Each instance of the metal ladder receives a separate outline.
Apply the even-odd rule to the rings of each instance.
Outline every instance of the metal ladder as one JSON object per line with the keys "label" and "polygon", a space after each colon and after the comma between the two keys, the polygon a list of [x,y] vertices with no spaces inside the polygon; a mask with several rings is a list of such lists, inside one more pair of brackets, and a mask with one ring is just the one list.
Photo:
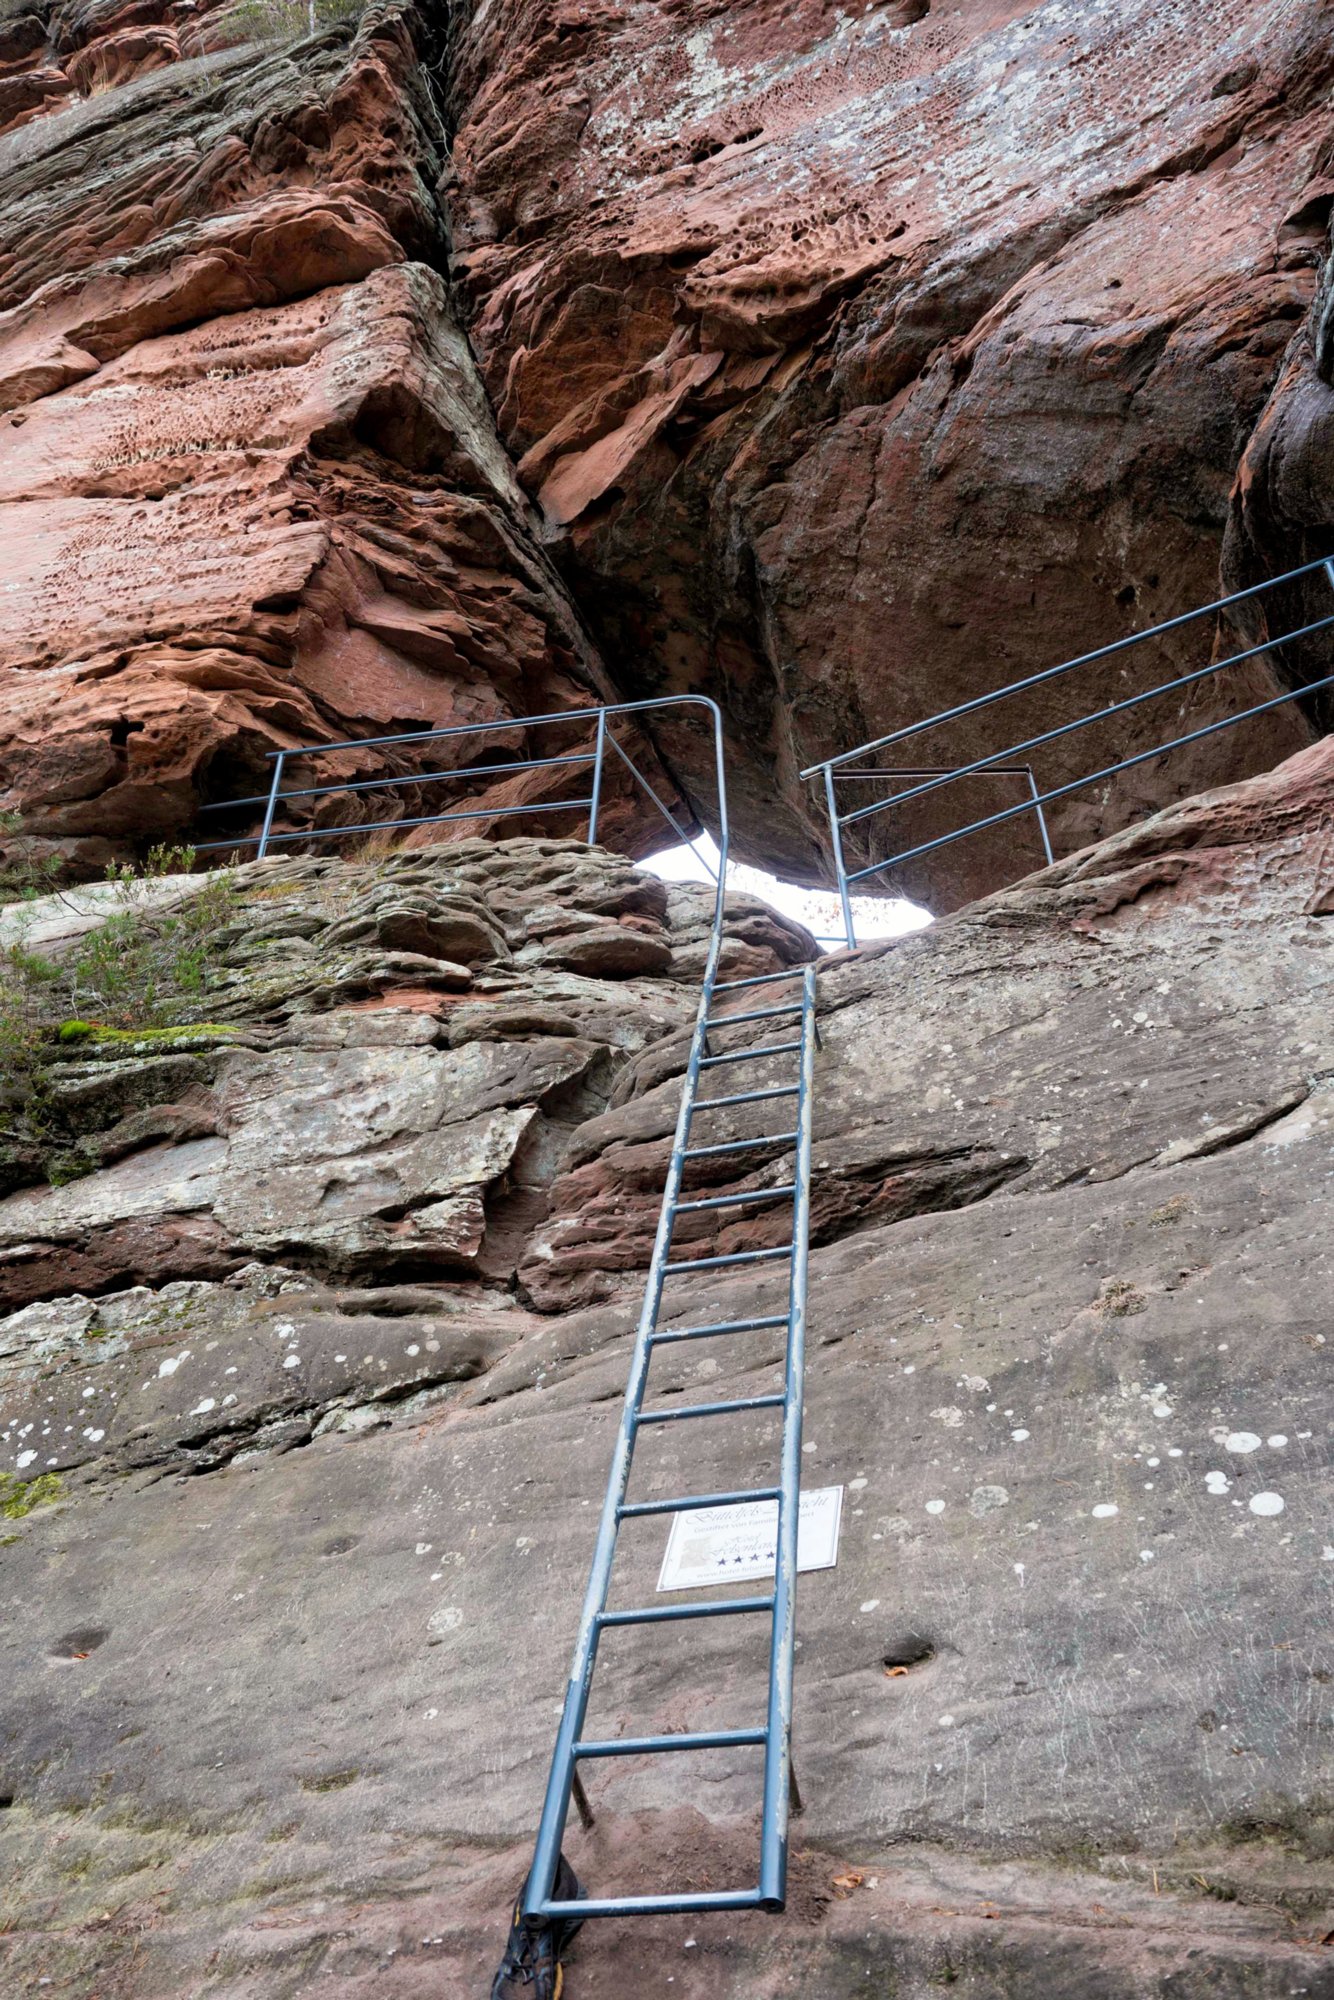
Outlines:
{"label": "metal ladder", "polygon": [[[624,1403],[533,1860],[521,1901],[523,1921],[534,1925],[602,1916],[785,1907],[789,1803],[795,1792],[791,1767],[791,1730],[808,1247],[813,1069],[817,1039],[814,967],[716,984],[721,928],[722,885]],[[552,1897],[572,1793],[589,1817],[577,1766],[584,1760],[763,1745],[764,1753],[759,1883],[754,1888],[558,1900]],[[581,1737],[602,1633],[616,1627],[765,1614],[771,1618],[767,1713],[763,1727],[591,1740]],[[606,1609],[619,1528],[624,1520],[770,1499],[777,1502],[776,1566],[773,1590],[762,1594],[625,1610]],[[637,1434],[646,1427],[735,1412],[781,1408],[784,1414],[779,1472],[775,1485],[626,1504]],[[785,1326],[784,1389],[773,1394],[679,1407],[644,1406],[653,1352],[661,1346]],[[788,1260],[787,1311],[659,1331],[663,1289],[670,1278]],[[672,1240],[678,1216],[734,1208],[778,1196],[792,1201],[792,1235],[784,1247],[673,1260]],[[795,1178],[783,1187],[682,1200],[682,1180],[688,1163],[778,1144],[793,1146]],[[721,1107],[795,1099],[791,1128],[750,1139],[694,1144],[696,1120]],[[698,1095],[703,1073],[785,1055],[795,1057],[795,1081],[711,1097]],[[710,1037],[726,1026],[785,1018],[796,1022],[796,1036],[755,1048],[710,1050]],[[800,979],[800,997],[792,1002],[715,1016],[715,996]]]}

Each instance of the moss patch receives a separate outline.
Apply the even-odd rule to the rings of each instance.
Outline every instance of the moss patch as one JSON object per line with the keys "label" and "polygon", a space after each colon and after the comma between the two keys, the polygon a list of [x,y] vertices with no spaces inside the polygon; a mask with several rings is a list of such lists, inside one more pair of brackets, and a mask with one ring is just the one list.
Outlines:
{"label": "moss patch", "polygon": [[61,1043],[80,1041],[124,1047],[177,1045],[201,1038],[233,1037],[242,1031],[234,1024],[194,1023],[172,1027],[120,1028],[99,1023],[72,1020],[62,1023],[56,1036]]}
{"label": "moss patch", "polygon": [[11,1520],[22,1519],[40,1507],[53,1504],[64,1496],[64,1483],[56,1473],[48,1472],[28,1481],[23,1481],[11,1475],[0,1474],[0,1517]]}
{"label": "moss patch", "polygon": [[1122,1317],[1138,1314],[1146,1310],[1148,1301],[1143,1292],[1128,1280],[1114,1277],[1104,1280],[1099,1298],[1094,1302],[1094,1309],[1109,1316]]}
{"label": "moss patch", "polygon": [[342,1789],[356,1782],[362,1773],[356,1768],[351,1768],[315,1777],[303,1778],[299,1781],[303,1790],[314,1793],[326,1793]]}

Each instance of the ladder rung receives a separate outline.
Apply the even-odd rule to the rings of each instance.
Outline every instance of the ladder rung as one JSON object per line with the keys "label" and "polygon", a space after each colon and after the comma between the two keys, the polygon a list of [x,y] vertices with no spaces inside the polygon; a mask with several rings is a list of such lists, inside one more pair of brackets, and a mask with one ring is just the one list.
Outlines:
{"label": "ladder rung", "polygon": [[798,1085],[769,1088],[731,1095],[716,1099],[697,1099],[692,1107],[692,1112],[708,1108],[715,1108],[784,1097],[793,1097],[801,1094]]}
{"label": "ladder rung", "polygon": [[725,1600],[709,1600],[664,1606],[657,1606],[601,1613],[596,1621],[600,1627],[621,1626],[768,1612],[772,1611],[774,1599],[772,1594],[766,1596]]}
{"label": "ladder rung", "polygon": [[773,1248],[733,1253],[699,1259],[668,1262],[663,1268],[664,1276],[677,1275],[698,1271],[734,1266],[750,1262],[775,1260],[790,1255],[794,1246],[790,1243]]}
{"label": "ladder rung", "polygon": [[795,1132],[785,1132],[748,1139],[710,1144],[705,1146],[685,1149],[682,1156],[686,1160],[696,1158],[715,1157],[770,1144],[790,1144],[795,1142],[798,1136]]}
{"label": "ladder rung", "polygon": [[684,1420],[692,1418],[783,1406],[786,1400],[782,1392],[750,1398],[735,1399],[640,1413],[636,1420],[638,1426]]}
{"label": "ladder rung", "polygon": [[586,1918],[660,1914],[680,1914],[779,1907],[758,1889],[736,1891],[710,1891],[658,1896],[651,1895],[562,1901],[548,1900],[533,1906],[530,1915],[540,1918]]}
{"label": "ladder rung", "polygon": [[782,1489],[776,1487],[680,1497],[658,1502],[642,1502],[619,1506],[617,1510],[618,1518],[645,1516],[772,1500],[780,1498]]}
{"label": "ladder rung", "polygon": [[744,1011],[729,1015],[708,1018],[704,1025],[708,1028],[728,1026],[774,1018],[788,1017],[803,1014],[804,1004],[799,1002],[781,1006]]}
{"label": "ladder rung", "polygon": [[668,1734],[645,1737],[578,1741],[571,1747],[575,1759],[655,1754],[660,1752],[763,1745],[767,1742],[767,1732],[762,1728],[724,1731]]}
{"label": "ladder rung", "polygon": [[799,1039],[787,1042],[727,1052],[701,1058],[700,1069],[745,1061],[758,1060],[775,1055],[799,1051],[802,1045]]}
{"label": "ladder rung", "polygon": [[804,977],[807,967],[804,965],[777,972],[754,976],[739,980],[718,983],[713,987],[714,992],[737,990],[780,981]]}
{"label": "ladder rung", "polygon": [[649,1338],[649,1345],[664,1344],[730,1334],[743,1331],[786,1327],[788,1323],[787,1315],[770,1315],[734,1322],[720,1322],[682,1329],[652,1333]]}
{"label": "ladder rung", "polygon": [[746,1203],[793,1196],[796,1192],[796,1184],[792,1183],[761,1189],[677,1203],[675,1213],[714,1210]]}

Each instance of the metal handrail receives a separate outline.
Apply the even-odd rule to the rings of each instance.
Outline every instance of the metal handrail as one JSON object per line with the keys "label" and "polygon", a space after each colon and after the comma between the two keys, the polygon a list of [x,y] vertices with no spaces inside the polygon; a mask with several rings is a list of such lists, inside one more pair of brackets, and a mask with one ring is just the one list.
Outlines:
{"label": "metal handrail", "polygon": [[[200,814],[263,805],[264,811],[260,832],[196,844],[196,853],[255,846],[257,859],[263,859],[274,844],[327,839],[481,819],[579,811],[588,811],[587,842],[597,840],[607,747],[616,752],[682,842],[690,840],[678,820],[608,727],[609,718],[680,706],[702,706],[713,716],[719,787],[718,799],[720,864],[716,877],[720,912],[728,840],[727,809],[721,762],[721,714],[715,703],[705,696],[686,694],[528,716],[497,718],[487,722],[309,745],[265,753],[273,768],[268,792],[237,799],[212,801],[198,808]],[[571,765],[592,766],[591,791],[585,796],[504,806],[488,805],[392,820],[274,831],[276,812],[287,801],[353,792],[358,793],[475,777],[499,777]],[[513,760],[505,763],[403,773],[282,789],[284,771],[291,760],[314,755],[573,724],[593,725],[596,733],[591,751]]]}
{"label": "metal handrail", "polygon": [[[814,968],[764,975],[764,982],[801,977],[800,1039],[744,1053],[756,1060],[794,1049],[800,1058],[797,1084],[706,1099],[698,1095],[713,1015],[723,931],[730,836],[721,709],[709,697],[687,694],[273,752],[270,790],[253,798],[214,802],[203,811],[264,805],[261,831],[210,846],[255,846],[261,859],[278,843],[537,812],[588,811],[587,841],[596,841],[608,747],[617,755],[681,841],[689,839],[669,806],[612,731],[617,718],[683,707],[702,708],[711,722],[717,804],[717,863],[710,938],[666,1184],[565,1698],[531,1864],[521,1899],[525,1921],[547,1924],[563,1917],[711,1908],[783,1908],[786,1889],[788,1815],[793,1794],[791,1732],[812,1130],[812,1070],[816,1036]],[[621,1522],[640,1515],[719,1504],[758,1494],[778,1501],[773,1592],[762,1598],[645,1609],[634,1620],[653,1623],[763,1611],[771,1618],[767,1711],[764,1728],[600,1741],[581,1740],[602,1631],[632,1620],[606,1607]],[[789,1263],[787,1312],[762,1322],[788,1330],[783,1393],[719,1404],[716,1411],[782,1408],[783,1433],[778,1484],[745,1494],[707,1494],[631,1506],[626,1502],[637,1432],[660,1417],[643,1409],[653,1351],[665,1337],[657,1327],[665,1286],[675,1275],[781,1258]],[[553,1899],[571,1798],[587,1810],[576,1768],[581,1759],[732,1746],[765,1748],[759,1878],[755,1887],[736,1891],[585,1898],[573,1904]],[[701,1149],[689,1147],[693,1119],[717,1104],[748,1103],[777,1096],[797,1098],[795,1132],[773,1135],[795,1147],[793,1183],[766,1196],[793,1201],[792,1239],[779,1249],[674,1261],[670,1249],[677,1215],[700,1205],[680,1200],[685,1168]],[[592,766],[588,796],[507,806],[482,805],[432,815],[320,828],[274,830],[277,813],[285,801],[468,777],[506,775],[564,765]],[[588,752],[282,789],[287,762],[306,755],[571,724],[595,727],[594,747]],[[674,1420],[715,1413],[712,1404],[671,1411]]]}
{"label": "metal handrail", "polygon": [[1226,609],[1234,605],[1323,569],[1328,571],[1331,559],[1321,558],[1113,642],[992,691],[806,768],[799,775],[804,781],[812,778],[829,764],[836,768],[858,757],[910,738],[928,729],[980,710],[1016,693],[1050,681],[1072,671]]}
{"label": "metal handrail", "polygon": [[[805,769],[801,776],[822,780],[834,864],[848,947],[856,948],[855,924],[849,892],[851,885],[1032,811],[1037,817],[1048,865],[1053,855],[1043,808],[1056,800],[1334,684],[1333,673],[1047,790],[1040,790],[1031,768],[1010,761],[1161,696],[1192,686],[1269,651],[1334,626],[1334,613],[1315,619],[1193,670],[962,764],[909,771],[906,767],[851,769],[849,765],[880,750],[993,705],[1084,666],[1129,649],[1317,572],[1334,588],[1334,559],[1325,557],[943,711]],[[844,829],[969,777],[1014,775],[1026,772],[1031,796],[1019,804],[979,818],[856,870],[847,869],[843,843]],[[854,780],[908,775],[924,780],[889,797],[840,812],[836,785]]]}
{"label": "metal handrail", "polygon": [[[535,812],[588,811],[587,841],[596,841],[608,745],[684,843],[689,839],[670,808],[610,729],[615,719],[673,708],[702,707],[711,721],[715,770],[718,857],[710,938],[662,1205],[629,1367],[629,1374],[534,1851],[521,1899],[525,1922],[550,1923],[559,1918],[714,1908],[783,1908],[786,1890],[788,1813],[796,1790],[790,1763],[812,1132],[813,1059],[816,1040],[814,969],[718,983],[730,841],[721,709],[708,697],[687,694],[267,753],[274,767],[269,791],[252,798],[213,802],[202,811],[264,805],[260,833],[209,844],[216,847],[255,846],[261,859],[275,843]],[[698,1270],[779,1259],[789,1259],[787,1313],[739,1323],[787,1327],[783,1393],[716,1405],[718,1411],[781,1407],[783,1428],[779,1482],[748,1495],[704,1494],[669,1502],[626,1505],[637,1431],[660,1420],[643,1406],[654,1348],[677,1334],[658,1331],[663,1292],[670,1278]],[[576,1769],[580,1759],[731,1746],[764,1747],[759,1880],[755,1887],[734,1891],[554,1900],[562,1841],[572,1797],[588,1810]],[[581,1739],[602,1631],[629,1622],[668,1622],[762,1611],[772,1619],[765,1727],[601,1742]],[[770,1135],[795,1149],[792,1185],[767,1194],[793,1201],[792,1239],[780,1249],[682,1261],[670,1255],[677,1214],[708,1204],[680,1200],[685,1166],[702,1151],[689,1145],[693,1119],[714,1106],[778,1097],[796,1097],[795,1131]],[[774,1587],[766,1597],[648,1609],[634,1614],[607,1610],[612,1568],[622,1521],[645,1514],[717,1504],[756,1494],[778,1501]],[[505,775],[569,764],[593,767],[587,797],[499,807],[491,806],[347,826],[274,831],[276,814],[285,800],[466,777]],[[575,723],[596,727],[591,752],[283,789],[285,765],[299,756]],[[698,1095],[717,993],[800,976],[800,1039],[745,1053],[757,1060],[792,1049],[799,1055],[797,1085],[706,1099]],[[715,1413],[713,1405],[670,1411],[675,1420]],[[716,1326],[691,1330],[697,1338],[730,1331]]]}
{"label": "metal handrail", "polygon": [[[466,766],[449,769],[408,773],[362,780],[334,781],[329,784],[289,790],[280,794],[284,800],[322,795],[331,791],[358,792],[407,783],[417,784],[476,776],[494,777],[534,768],[593,763],[595,754],[591,751],[540,759],[528,759],[515,763]],[[268,792],[243,798],[210,802],[198,808],[199,813],[236,809],[245,806],[267,804]],[[312,751],[283,753],[288,757],[316,753]],[[266,753],[270,758],[278,753]]]}

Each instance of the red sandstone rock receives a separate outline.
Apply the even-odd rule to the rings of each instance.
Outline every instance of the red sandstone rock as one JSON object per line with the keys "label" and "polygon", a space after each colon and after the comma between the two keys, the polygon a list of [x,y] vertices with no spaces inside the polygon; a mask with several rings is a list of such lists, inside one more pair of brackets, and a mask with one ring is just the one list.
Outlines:
{"label": "red sandstone rock", "polygon": [[[657,681],[712,688],[729,703],[739,753],[742,831],[799,867],[812,855],[794,772],[805,762],[1211,599],[1235,463],[1312,289],[1311,259],[1283,241],[1286,216],[1311,215],[1329,132],[1327,94],[1333,56],[1325,7],[1285,0],[1102,0],[1076,9],[952,0],[846,13],[826,4],[562,8],[512,1],[471,11],[456,44],[458,270],[474,304],[474,339],[521,475],[567,540],[567,568],[609,654],[632,654]],[[1307,736],[1300,715],[1278,717],[1060,807],[1055,831],[1068,848],[1164,800],[1268,763]],[[1083,679],[1065,694],[914,746],[916,763],[976,754],[1209,658],[1205,629]],[[1048,753],[1039,774],[1057,781],[1178,733],[1181,711],[1156,707]],[[1190,701],[1186,727],[1275,690],[1284,663],[1267,661]],[[939,898],[995,876],[995,856],[956,853],[907,879]],[[790,811],[775,823],[774,779]]]}
{"label": "red sandstone rock", "polygon": [[[253,44],[116,89],[174,51],[182,15],[143,8],[51,16],[69,85],[89,97],[14,139],[0,270],[0,492],[6,589],[0,604],[0,788],[31,837],[93,865],[114,841],[180,834],[202,799],[250,795],[268,783],[267,750],[579,706],[614,692],[538,542],[441,280],[417,258],[441,237],[433,190],[442,146],[404,11],[387,7],[307,48],[299,65]],[[556,770],[492,785],[469,800],[406,784],[393,793],[341,794],[298,809],[293,823],[346,824],[480,803],[505,809],[571,795],[570,773]],[[523,753],[521,738],[345,754],[296,767],[297,783],[410,774]],[[604,831],[632,848],[663,838],[625,773],[610,773]],[[51,39],[10,34],[22,62],[46,61]],[[190,32],[215,50],[227,23],[206,15]],[[526,831],[567,833],[571,816],[533,814]],[[257,819],[245,811],[202,832],[245,832]]]}
{"label": "red sandstone rock", "polygon": [[[1133,1168],[1204,1157],[1304,1103],[1324,1060],[1314,1044],[1296,1050],[1281,1080],[1255,1066],[1250,1035],[1323,975],[1328,916],[1334,911],[1334,737],[1327,737],[1271,772],[1179,804],[915,936],[826,963],[821,979],[823,1041],[852,1072],[837,1085],[821,1082],[815,1114],[812,1239],[830,1243],[864,1226],[969,1206],[996,1193],[1116,1179]],[[527,1303],[556,1312],[612,1296],[628,1272],[648,1268],[688,1047],[684,1036],[654,1045],[621,1082],[612,1109],[582,1125],[519,1271]],[[952,1041],[933,1022],[928,983],[967,993],[1008,932],[1014,937],[996,999],[1006,1025]],[[732,1221],[707,1213],[680,1218],[673,1241],[712,1255],[784,1242],[789,1211],[749,1205]],[[756,1191],[792,1180],[793,1153],[778,1145],[731,1160],[696,1163],[689,1180],[699,1193]],[[1271,951],[1277,926],[1308,950],[1310,973],[1299,964],[1263,1003],[1225,966]],[[754,1138],[774,1128],[762,1105],[716,1114],[709,1138]],[[1132,1060],[1152,1093],[1133,1132],[1119,1078],[1127,1037],[1139,1037]],[[1090,951],[1113,948],[1117,999],[1086,1011]],[[1053,1102],[1043,1048],[1058,1035],[1082,1051]],[[1225,1064],[1213,1042],[1224,1005],[1235,1008]],[[1225,1075],[1228,1099],[1201,1121],[1198,1107]],[[729,1035],[728,1047],[763,1044],[761,1024]],[[1013,1066],[1021,1046],[1033,1080],[1025,1091]],[[1184,998],[1199,979],[1211,991],[1207,1004]],[[1199,1051],[1171,1079],[1166,1072],[1193,1046]],[[938,1138],[943,1115],[952,1127],[948,1145]]]}
{"label": "red sandstone rock", "polygon": [[[1238,493],[1248,579],[1319,515],[1322,362],[1283,352],[1310,307],[1312,356],[1320,343],[1313,268],[1327,223],[1329,35],[1319,0],[1097,0],[1072,17],[1029,0],[900,0],[852,19],[824,2],[543,7],[526,0],[456,11],[442,71],[459,126],[451,160],[423,60],[439,57],[425,14],[391,2],[287,50],[238,40],[249,17],[180,0],[39,1],[0,29],[0,120],[9,120],[0,248],[0,516],[8,586],[0,616],[0,777],[6,801],[87,866],[134,833],[179,833],[200,799],[258,790],[270,748],[652,692],[711,689],[730,713],[739,842],[800,873],[818,865],[819,817],[795,775],[806,760],[1211,597],[1233,472],[1272,390]],[[1262,766],[1307,739],[1311,717],[1291,710],[1059,807],[1054,832],[1066,849],[1197,786]],[[1204,661],[1211,634],[1201,627],[913,751],[927,763],[993,746]],[[1056,782],[1284,686],[1316,657],[1290,654],[1057,746],[1038,772]],[[1038,858],[1030,834],[1007,831],[904,878],[939,904]],[[683,718],[654,736],[702,815],[712,809],[705,735]],[[613,790],[605,832],[632,847],[653,838],[627,784]],[[438,277],[451,251],[498,425]],[[302,775],[360,778],[410,769],[373,757],[309,766]],[[556,796],[532,777],[486,793],[497,808]],[[407,787],[369,810],[421,816],[440,796]],[[1000,796],[991,780],[934,802],[983,812]],[[366,807],[351,793],[318,808],[347,825]],[[919,808],[918,839],[946,824]]]}
{"label": "red sandstone rock", "polygon": [[[1334,458],[1329,447],[1334,430],[1334,359],[1329,272],[1327,266],[1306,316],[1292,338],[1267,403],[1243,455],[1236,482],[1225,559],[1225,575],[1231,588],[1243,588],[1320,558],[1334,548]],[[1241,624],[1251,643],[1259,643],[1272,631],[1313,624],[1334,614],[1334,594],[1328,576],[1317,573],[1247,609]],[[1327,170],[1313,180],[1303,199],[1285,216],[1277,233],[1279,260],[1294,270],[1317,266],[1327,245],[1334,181]],[[1321,631],[1284,648],[1285,669],[1295,682],[1309,682],[1331,673],[1329,637]],[[1311,715],[1327,729],[1334,720],[1334,702],[1328,689],[1311,699]]]}

